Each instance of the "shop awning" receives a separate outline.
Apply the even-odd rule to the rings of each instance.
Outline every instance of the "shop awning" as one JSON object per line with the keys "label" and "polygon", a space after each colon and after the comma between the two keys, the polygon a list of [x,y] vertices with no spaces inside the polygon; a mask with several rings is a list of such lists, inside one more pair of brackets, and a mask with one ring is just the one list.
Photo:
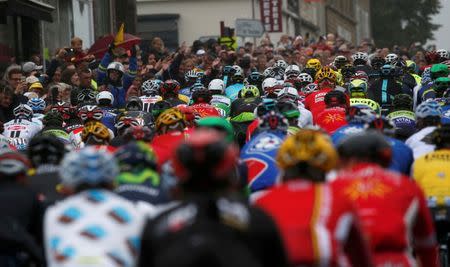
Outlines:
{"label": "shop awning", "polygon": [[50,22],[54,22],[53,21],[51,13],[55,8],[52,6],[43,2],[36,0],[0,0],[0,8],[2,12],[0,14],[8,15],[13,16],[13,15],[29,17],[38,20],[42,20]]}

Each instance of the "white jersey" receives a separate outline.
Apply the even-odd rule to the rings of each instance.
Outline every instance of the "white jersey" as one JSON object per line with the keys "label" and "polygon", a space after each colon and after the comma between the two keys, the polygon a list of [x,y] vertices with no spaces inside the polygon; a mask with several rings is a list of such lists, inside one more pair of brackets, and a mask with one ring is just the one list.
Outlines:
{"label": "white jersey", "polygon": [[14,119],[4,124],[4,130],[3,135],[10,139],[10,143],[16,146],[20,150],[26,147],[31,138],[38,133],[42,129],[36,123],[25,119]]}
{"label": "white jersey", "polygon": [[48,267],[70,267],[74,266],[79,267],[90,266],[88,267],[135,266],[139,249],[141,232],[146,219],[145,215],[131,202],[111,192],[104,190],[87,190],[66,199],[47,209],[44,221],[44,242]]}
{"label": "white jersey", "polygon": [[303,128],[308,126],[313,125],[313,118],[312,114],[309,110],[305,108],[303,104],[299,102],[298,107],[300,114],[298,121],[298,127]]}
{"label": "white jersey", "polygon": [[437,128],[433,126],[429,126],[431,127],[426,127],[422,129],[408,138],[405,142],[406,145],[412,149],[413,153],[414,159],[416,159],[426,154],[434,151],[435,149],[435,145],[431,144],[425,142],[425,139],[430,138],[430,134]]}
{"label": "white jersey", "polygon": [[223,95],[212,95],[212,98],[210,102],[211,105],[219,104],[223,104],[229,107],[231,106],[231,102],[230,98],[227,97]]}
{"label": "white jersey", "polygon": [[162,100],[162,97],[160,96],[141,96],[138,98],[140,98],[143,104],[143,108],[142,111],[146,112],[150,112],[153,105],[154,104],[157,102]]}

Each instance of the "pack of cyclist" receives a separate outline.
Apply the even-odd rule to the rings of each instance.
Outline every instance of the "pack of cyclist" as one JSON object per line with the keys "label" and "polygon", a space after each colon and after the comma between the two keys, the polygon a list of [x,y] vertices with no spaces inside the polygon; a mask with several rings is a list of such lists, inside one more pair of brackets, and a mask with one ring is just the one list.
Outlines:
{"label": "pack of cyclist", "polygon": [[[97,66],[58,58],[56,65],[46,76],[35,63],[31,77],[19,83],[25,69],[13,64],[7,71],[1,93],[0,178],[0,208],[5,216],[0,223],[0,234],[4,244],[0,250],[0,266],[266,266],[448,266],[450,238],[450,63],[449,51],[441,50],[426,52],[420,69],[418,58],[379,50],[369,53],[362,49],[351,54],[336,51],[331,60],[312,54],[301,61],[284,53],[264,55],[264,46],[255,47],[242,56],[222,49],[217,43],[210,42],[201,48],[206,55],[202,58],[185,46],[153,65],[142,65],[142,52],[135,46],[127,52],[112,43]],[[71,75],[67,84],[53,78],[55,70]],[[256,61],[262,56],[269,60],[262,70]],[[248,58],[253,60],[249,66],[245,63]]]}

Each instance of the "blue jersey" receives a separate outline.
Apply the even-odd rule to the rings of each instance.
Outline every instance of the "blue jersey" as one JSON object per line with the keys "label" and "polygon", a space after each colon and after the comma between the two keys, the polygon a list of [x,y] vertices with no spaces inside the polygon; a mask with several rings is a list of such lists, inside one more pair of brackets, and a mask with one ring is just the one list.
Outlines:
{"label": "blue jersey", "polygon": [[279,148],[287,134],[281,132],[265,131],[256,135],[248,142],[244,146],[241,151],[240,158],[247,164],[248,170],[248,186],[251,192],[262,190],[272,187],[275,183],[279,174],[279,170],[275,158]]}
{"label": "blue jersey", "polygon": [[188,87],[187,87],[180,90],[179,93],[180,94],[184,95],[190,98],[191,100],[193,91],[192,88],[192,86]]}
{"label": "blue jersey", "polygon": [[358,133],[364,131],[364,125],[359,123],[350,123],[347,125],[343,126],[339,128],[332,134],[331,138],[334,145],[337,146],[341,140],[342,140],[346,137],[352,134]]}
{"label": "blue jersey", "polygon": [[231,85],[226,88],[225,90],[225,94],[229,99],[230,97],[231,102],[238,98],[238,94],[240,90],[244,88],[244,85],[241,83],[238,83]]}
{"label": "blue jersey", "polygon": [[101,110],[103,110],[103,117],[101,121],[104,125],[112,131],[115,132],[115,122],[117,115],[118,114],[113,113],[111,109],[106,108]]}
{"label": "blue jersey", "polygon": [[389,167],[390,170],[398,172],[409,176],[411,166],[414,160],[412,150],[405,144],[401,141],[390,137],[386,137],[392,148],[392,161]]}

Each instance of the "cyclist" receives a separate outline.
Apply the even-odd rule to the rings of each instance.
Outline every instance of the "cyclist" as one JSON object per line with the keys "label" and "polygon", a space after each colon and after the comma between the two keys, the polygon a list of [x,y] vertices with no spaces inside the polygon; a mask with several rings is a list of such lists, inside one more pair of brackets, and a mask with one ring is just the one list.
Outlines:
{"label": "cyclist", "polygon": [[[138,266],[149,266],[159,262],[159,266],[168,266],[200,264],[204,265],[225,266],[221,263],[232,266],[288,266],[280,238],[276,232],[276,228],[272,220],[265,214],[258,209],[249,207],[245,204],[232,198],[230,191],[233,187],[233,173],[235,169],[238,150],[235,146],[225,141],[222,135],[211,129],[203,129],[194,132],[190,138],[184,142],[176,149],[173,159],[173,166],[175,173],[178,178],[180,203],[147,223],[143,232]],[[192,251],[202,251],[201,254]]]}
{"label": "cyclist", "polygon": [[217,109],[213,106],[210,103],[212,99],[212,95],[211,92],[202,85],[202,86],[198,88],[193,92],[192,97],[192,102],[191,106],[190,106],[193,112],[200,118],[208,117],[210,116],[217,117],[221,115]]}
{"label": "cyclist", "polygon": [[287,119],[289,127],[288,128],[287,134],[289,135],[293,135],[294,134],[300,129],[299,124],[299,118],[301,115],[300,110],[299,112],[298,106],[295,102],[288,99],[284,99],[286,100],[281,100],[276,103],[276,109]]}
{"label": "cyclist", "polygon": [[369,64],[368,66],[368,61],[369,57],[367,53],[363,52],[357,52],[351,56],[353,61],[353,65],[355,66],[355,71],[363,71],[366,73],[371,73],[372,71],[372,69]]}
{"label": "cyclist", "polygon": [[298,91],[294,88],[289,86],[282,88],[278,94],[277,100],[280,101],[288,101],[292,102],[296,105],[300,115],[296,118],[298,122],[298,127],[303,128],[313,124],[313,118],[312,114],[309,110],[305,108]]}
{"label": "cyclist", "polygon": [[107,91],[101,91],[103,92],[99,92],[96,96],[96,101],[97,105],[103,112],[103,116],[101,120],[102,123],[106,126],[113,131],[115,130],[114,126],[116,117],[117,116],[116,111],[112,106],[114,102],[114,97],[111,92]]}
{"label": "cyclist", "polygon": [[110,191],[113,187],[115,177],[119,174],[119,169],[113,157],[110,153],[91,147],[85,147],[78,151],[74,151],[66,155],[62,161],[60,174],[62,182],[63,190],[69,197],[46,210],[44,225],[46,258],[49,267],[56,266],[72,266],[88,262],[90,266],[113,266],[120,263],[126,266],[133,266],[139,249],[140,235],[144,221],[144,216],[132,203]]}
{"label": "cyclist", "polygon": [[16,107],[13,110],[14,119],[4,124],[3,136],[10,138],[10,143],[15,146],[19,150],[25,150],[30,139],[42,129],[36,123],[32,122],[33,114],[32,108],[25,104],[21,104]]}
{"label": "cyclist", "polygon": [[396,74],[395,69],[392,65],[384,65],[381,69],[380,73],[380,77],[372,82],[369,87],[368,94],[368,98],[369,98],[375,101],[381,106],[382,110],[382,114],[387,114],[390,108],[390,104],[391,104],[394,97],[402,92],[402,88],[401,84],[397,80],[398,78]]}
{"label": "cyclist", "polygon": [[273,98],[271,99],[277,98],[278,94],[278,92],[284,87],[274,78],[267,78],[263,81],[262,85],[263,95],[266,98]]}
{"label": "cyclist", "polygon": [[[292,266],[319,266],[323,265],[338,266],[345,260],[349,260],[353,266],[371,266],[370,255],[362,233],[359,227],[358,219],[351,202],[340,196],[340,192],[333,187],[325,183],[325,174],[337,166],[338,156],[328,137],[319,131],[309,130],[302,130],[294,135],[287,138],[280,147],[276,159],[278,165],[283,171],[282,183],[255,201],[255,204],[262,208],[274,218],[283,237],[285,246],[289,257],[289,261]],[[339,224],[343,220],[347,220],[345,225]],[[289,212],[293,209],[299,212]]]}
{"label": "cyclist", "polygon": [[432,99],[440,96],[436,94],[435,85],[435,83],[437,79],[443,77],[447,77],[450,73],[450,71],[447,65],[443,64],[435,64],[431,66],[430,71],[430,81],[422,85],[420,88],[415,88],[419,90],[416,91],[414,96],[416,100],[415,102],[416,106],[417,106],[424,101],[428,99]]}
{"label": "cyclist", "polygon": [[318,90],[309,94],[310,95],[306,96],[304,104],[306,109],[310,110],[313,116],[314,123],[319,114],[325,109],[325,105],[324,98],[326,94],[335,88],[336,82],[336,76],[334,72],[330,67],[324,67],[318,71],[316,75],[316,81],[318,85]]}
{"label": "cyclist", "polygon": [[86,123],[85,123],[81,136],[82,142],[87,146],[94,146],[99,147],[104,146],[108,146],[112,138],[111,136],[108,128],[100,122],[96,121],[90,121]]}
{"label": "cyclist", "polygon": [[350,98],[350,105],[354,106],[355,105],[364,105],[374,110],[377,114],[381,114],[381,108],[379,104],[373,100],[368,98],[367,95],[368,88],[368,84],[366,81],[359,79],[355,79],[350,82],[348,86],[348,90]]}
{"label": "cyclist", "polygon": [[364,131],[365,124],[371,122],[377,115],[372,109],[368,107],[363,105],[364,106],[352,106],[347,109],[346,116],[346,120],[348,124],[339,128],[331,135],[332,141],[335,146],[348,136],[357,133]]}
{"label": "cyclist", "polygon": [[60,181],[59,170],[59,165],[66,152],[65,144],[53,135],[45,134],[38,134],[30,140],[27,150],[27,156],[31,163],[33,170],[28,178],[28,184],[35,192],[39,193],[39,199],[46,203],[51,204],[64,198],[63,196],[57,192],[57,187]]}
{"label": "cyclist", "polygon": [[168,201],[167,193],[162,191],[160,178],[157,169],[155,152],[145,143],[141,141],[133,141],[121,147],[115,152],[114,156],[118,163],[120,172],[116,179],[117,188],[115,190],[116,193],[129,200],[136,202],[142,201],[154,205],[162,204]]}
{"label": "cyclist", "polygon": [[194,85],[198,82],[202,83],[201,82],[201,78],[203,77],[204,73],[196,70],[197,69],[192,69],[194,70],[190,70],[185,73],[185,86],[184,88],[180,90],[180,94],[184,95],[190,99],[192,97],[192,93],[195,91]]}
{"label": "cyclist", "polygon": [[172,106],[176,106],[182,104],[188,104],[189,102],[189,98],[183,95],[179,94],[180,86],[180,84],[175,80],[166,80],[161,86],[160,90],[162,99],[165,101],[169,102]]}
{"label": "cyclist", "polygon": [[46,107],[46,103],[44,99],[38,98],[31,98],[27,103],[28,107],[29,105],[33,111],[33,118],[32,120],[42,126],[42,119],[43,119]]}
{"label": "cyclist", "polygon": [[363,231],[369,241],[374,260],[376,266],[416,266],[417,263],[412,254],[413,250],[421,266],[438,266],[437,255],[437,249],[433,224],[427,206],[423,193],[415,183],[406,177],[396,173],[388,171],[384,168],[390,165],[392,154],[391,146],[382,135],[376,132],[368,131],[353,135],[341,142],[338,146],[338,150],[341,161],[341,170],[332,184],[340,190],[356,207],[358,214],[361,219]]}
{"label": "cyclist", "polygon": [[256,71],[252,71],[246,79],[247,85],[253,85],[257,87],[260,91],[260,94],[262,94],[262,83],[264,79],[264,76],[260,73]]}
{"label": "cyclist", "polygon": [[63,118],[59,112],[55,111],[50,111],[45,114],[43,121],[44,127],[41,132],[46,135],[51,135],[55,137],[61,141],[65,146],[69,146],[71,144],[70,139],[70,135],[68,134],[63,126]]}
{"label": "cyclist", "polygon": [[395,128],[396,133],[396,137],[402,140],[406,140],[409,137],[416,132],[416,123],[415,114],[412,110],[413,106],[413,100],[411,96],[407,94],[400,94],[395,96],[392,103],[392,109],[390,113],[385,117],[392,122]]}
{"label": "cyclist", "polygon": [[212,96],[210,103],[213,106],[221,113],[221,116],[225,118],[229,116],[230,111],[231,101],[229,98],[224,95],[225,89],[225,85],[222,79],[212,79],[208,86],[208,90],[211,92]]}
{"label": "cyclist", "polygon": [[162,82],[163,81],[159,80],[155,79],[156,80],[148,80],[144,82],[143,83],[141,87],[141,94],[140,98],[143,104],[143,111],[146,112],[151,112],[153,105],[157,102],[162,100],[162,98],[160,95],[160,89]]}
{"label": "cyclist", "polygon": [[321,70],[322,66],[321,61],[315,58],[312,58],[307,61],[304,69],[303,72],[307,73],[312,77],[316,77],[316,74]]}
{"label": "cyclist", "polygon": [[231,76],[230,83],[226,83],[227,85],[226,89],[225,90],[225,95],[233,101],[238,98],[238,95],[241,90],[245,87],[243,83],[244,79],[244,73],[241,67],[237,65],[233,65],[230,69],[226,71],[224,69],[224,76],[228,71]]}
{"label": "cyclist", "polygon": [[436,101],[426,101],[418,106],[415,113],[416,117],[416,126],[418,131],[406,140],[405,144],[409,146],[413,151],[414,160],[423,155],[428,153],[434,151],[435,146],[431,142],[431,134],[441,122],[442,113],[442,109]]}
{"label": "cyclist", "polygon": [[325,95],[324,100],[326,107],[316,118],[316,125],[320,127],[330,134],[330,135],[343,126],[347,125],[346,116],[346,111],[349,106],[349,100],[346,94],[340,91],[332,90]]}

